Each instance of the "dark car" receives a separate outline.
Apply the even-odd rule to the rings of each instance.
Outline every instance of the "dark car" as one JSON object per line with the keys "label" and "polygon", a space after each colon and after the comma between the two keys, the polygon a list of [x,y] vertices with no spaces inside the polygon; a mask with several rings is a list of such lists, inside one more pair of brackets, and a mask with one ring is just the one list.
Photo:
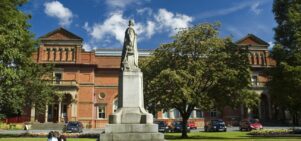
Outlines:
{"label": "dark car", "polygon": [[249,131],[254,130],[263,129],[263,127],[261,123],[260,123],[258,119],[244,119],[246,120],[242,120],[240,123],[240,128],[239,126],[240,131],[244,130]]}
{"label": "dark car", "polygon": [[[182,127],[182,121],[174,121],[171,125],[171,131],[174,132],[182,132],[183,128]],[[190,132],[190,128],[187,124],[187,132]]]}
{"label": "dark car", "polygon": [[67,123],[63,130],[64,132],[79,133],[83,132],[83,126],[81,122],[75,121],[71,121]]}
{"label": "dark car", "polygon": [[167,123],[163,121],[156,121],[153,123],[158,124],[158,131],[163,133],[167,132],[171,132],[171,130]]}
{"label": "dark car", "polygon": [[210,120],[204,128],[205,132],[216,131],[222,131],[226,132],[227,131],[227,127],[225,126],[225,122],[223,120],[219,119],[217,120]]}

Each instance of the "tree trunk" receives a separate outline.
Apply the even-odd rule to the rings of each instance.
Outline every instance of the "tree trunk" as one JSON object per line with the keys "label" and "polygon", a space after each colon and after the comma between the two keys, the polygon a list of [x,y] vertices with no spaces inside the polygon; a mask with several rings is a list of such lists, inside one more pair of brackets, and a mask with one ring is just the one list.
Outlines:
{"label": "tree trunk", "polygon": [[187,131],[187,125],[188,121],[189,117],[188,119],[189,116],[182,116],[182,133],[181,138],[188,138]]}

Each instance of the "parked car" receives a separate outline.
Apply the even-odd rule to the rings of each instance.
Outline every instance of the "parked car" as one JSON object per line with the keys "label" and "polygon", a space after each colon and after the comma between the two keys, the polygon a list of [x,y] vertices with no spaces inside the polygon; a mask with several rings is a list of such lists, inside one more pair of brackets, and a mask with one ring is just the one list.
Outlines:
{"label": "parked car", "polygon": [[[182,127],[182,121],[174,121],[171,125],[171,131],[174,132],[182,132],[183,128]],[[190,132],[190,128],[187,123],[187,132]]]}
{"label": "parked car", "polygon": [[167,132],[171,132],[171,129],[166,122],[162,121],[156,121],[153,123],[158,124],[158,131],[163,133]]}
{"label": "parked car", "polygon": [[197,129],[197,127],[194,121],[190,121],[188,124],[189,128],[192,129]]}
{"label": "parked car", "polygon": [[75,121],[69,121],[66,125],[63,130],[63,132],[66,132],[79,133],[83,132],[83,124],[81,122]]}
{"label": "parked car", "polygon": [[225,126],[225,122],[223,120],[219,119],[215,120],[211,120],[206,124],[204,128],[205,132],[216,131],[222,131],[226,132],[227,131],[227,127]]}
{"label": "parked car", "polygon": [[244,119],[246,120],[242,120],[240,123],[240,128],[239,126],[240,131],[244,130],[249,131],[254,130],[263,129],[263,127],[261,123],[260,123],[258,119]]}

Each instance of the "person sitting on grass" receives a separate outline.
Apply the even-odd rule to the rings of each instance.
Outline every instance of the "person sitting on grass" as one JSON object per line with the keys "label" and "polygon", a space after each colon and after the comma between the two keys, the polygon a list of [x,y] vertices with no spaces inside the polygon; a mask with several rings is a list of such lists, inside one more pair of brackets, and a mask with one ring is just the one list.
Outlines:
{"label": "person sitting on grass", "polygon": [[58,141],[58,140],[55,136],[53,131],[50,131],[48,135],[48,140],[46,141]]}
{"label": "person sitting on grass", "polygon": [[65,135],[61,135],[58,140],[59,141],[67,141],[66,136]]}

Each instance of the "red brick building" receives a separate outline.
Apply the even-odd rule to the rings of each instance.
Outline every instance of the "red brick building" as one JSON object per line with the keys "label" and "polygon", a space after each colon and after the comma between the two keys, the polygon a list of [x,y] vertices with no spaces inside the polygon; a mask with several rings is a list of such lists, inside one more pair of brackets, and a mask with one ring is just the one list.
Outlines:
{"label": "red brick building", "polygon": [[[121,49],[102,49],[90,52],[87,52],[82,49],[83,39],[80,37],[62,28],[59,28],[41,37],[41,42],[37,52],[33,54],[34,60],[38,63],[50,63],[55,64],[55,70],[53,74],[54,80],[50,81],[57,89],[56,93],[59,95],[55,103],[47,106],[43,115],[36,115],[34,106],[31,107],[30,113],[31,121],[48,122],[61,122],[73,120],[81,121],[85,127],[92,128],[103,128],[108,121],[108,117],[117,107],[118,81],[121,52]],[[215,118],[233,119],[235,118],[239,119],[248,116],[248,113],[257,113],[260,118],[270,118],[271,114],[269,97],[265,90],[264,85],[268,78],[262,74],[262,70],[272,66],[273,62],[269,57],[268,44],[260,39],[253,35],[249,35],[236,42],[242,46],[248,46],[251,51],[250,58],[253,73],[251,77],[254,90],[262,96],[262,101],[257,109],[251,111],[243,107],[243,106],[234,110],[230,108],[225,108],[222,118],[218,111],[203,112],[197,109],[191,114],[191,120],[195,121],[198,126],[204,126],[204,118],[208,119]],[[168,112],[159,112],[156,118],[169,121],[181,118],[178,111],[173,109]],[[139,51],[139,57],[149,56],[150,51]]]}

